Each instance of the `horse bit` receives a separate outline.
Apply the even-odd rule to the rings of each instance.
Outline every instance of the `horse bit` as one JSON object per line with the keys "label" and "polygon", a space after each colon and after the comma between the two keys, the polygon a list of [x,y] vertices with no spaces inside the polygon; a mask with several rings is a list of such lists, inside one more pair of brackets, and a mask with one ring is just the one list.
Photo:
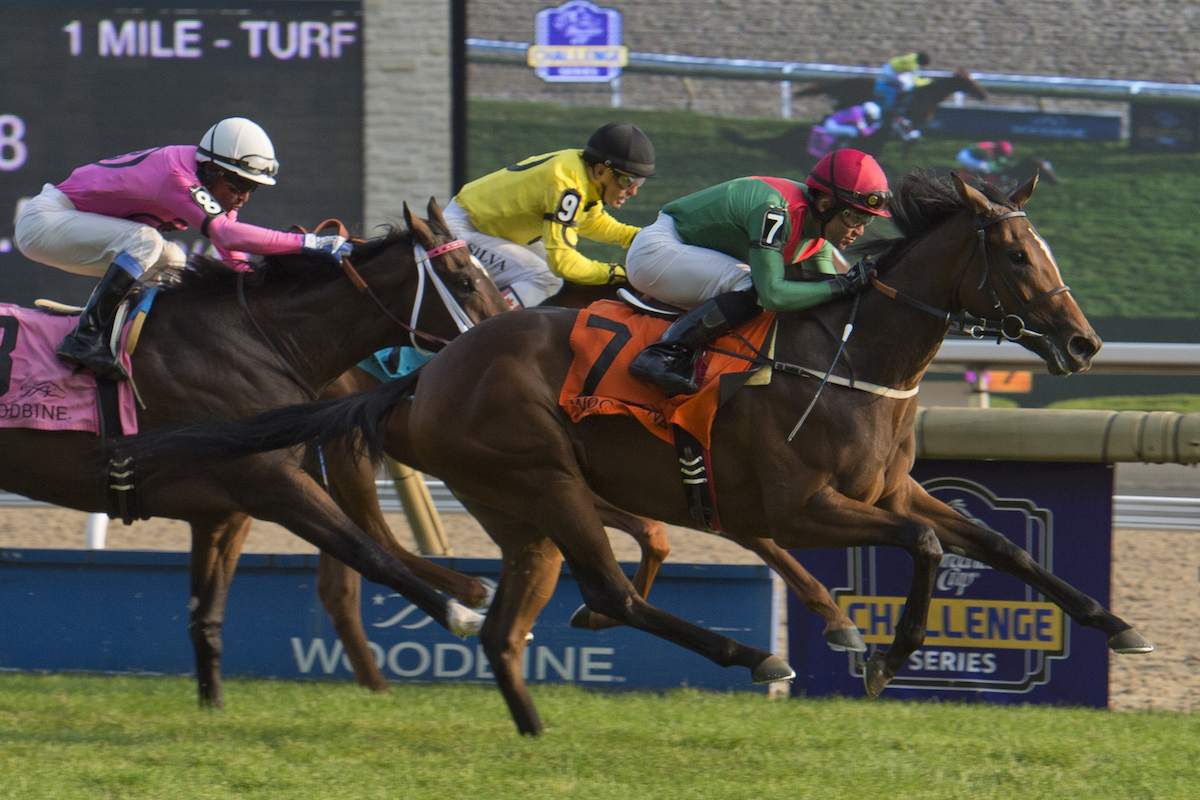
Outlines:
{"label": "horse bit", "polygon": [[[958,333],[980,340],[995,334],[998,343],[1005,339],[1016,342],[1023,338],[1045,338],[1044,334],[1026,328],[1023,317],[1030,310],[1048,299],[1071,290],[1065,284],[1055,288],[1025,303],[1014,313],[1007,313],[998,321],[974,316],[961,307],[959,289],[977,251],[981,254],[982,265],[979,289],[987,287],[994,309],[1004,313],[1005,308],[995,288],[988,262],[988,249],[985,237],[985,228],[1008,219],[1028,216],[1022,211],[1011,211],[985,221],[977,213],[974,218],[974,228],[977,234],[972,251],[955,283],[952,295],[954,307],[949,311],[943,311],[902,293],[873,278],[870,284],[885,295],[940,318]],[[1008,290],[1020,301],[1023,296],[1009,271],[996,269],[994,273],[999,275]]]}

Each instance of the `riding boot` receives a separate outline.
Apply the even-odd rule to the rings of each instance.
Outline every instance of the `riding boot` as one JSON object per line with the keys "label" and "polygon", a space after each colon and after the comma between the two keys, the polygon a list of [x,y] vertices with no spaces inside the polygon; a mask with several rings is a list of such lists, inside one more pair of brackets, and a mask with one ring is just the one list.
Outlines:
{"label": "riding boot", "polygon": [[84,366],[98,376],[120,381],[128,379],[128,375],[109,345],[109,331],[121,301],[136,282],[136,278],[115,260],[101,281],[93,291],[80,317],[76,328],[66,336],[56,351],[57,356],[66,363]]}
{"label": "riding boot", "polygon": [[689,311],[674,322],[657,342],[645,348],[630,364],[629,372],[640,380],[653,383],[664,389],[668,397],[684,394],[695,394],[698,390],[695,380],[695,360],[700,345],[757,316],[762,310],[757,301],[757,292],[751,289],[718,295]]}

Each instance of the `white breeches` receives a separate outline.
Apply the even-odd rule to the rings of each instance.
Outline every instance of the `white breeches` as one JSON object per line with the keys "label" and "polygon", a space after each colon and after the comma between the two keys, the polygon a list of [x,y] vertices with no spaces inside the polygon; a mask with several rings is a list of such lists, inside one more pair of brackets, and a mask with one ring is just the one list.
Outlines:
{"label": "white breeches", "polygon": [[137,261],[150,276],[168,267],[182,268],[186,261],[186,253],[180,245],[168,241],[155,229],[142,223],[76,210],[69,199],[51,184],[46,184],[41,193],[27,202],[17,216],[15,228],[16,244],[21,253],[31,260],[73,273],[102,277],[118,254],[127,253]]}
{"label": "white breeches", "polygon": [[749,265],[733,257],[718,251],[685,243],[676,231],[673,219],[661,211],[655,222],[637,233],[627,253],[626,268],[629,283],[637,290],[662,301],[689,309],[722,293],[750,289],[753,285]]}
{"label": "white breeches", "polygon": [[453,199],[442,212],[453,236],[465,241],[471,254],[477,258],[501,290],[509,289],[524,307],[536,306],[557,293],[563,286],[563,279],[553,274],[547,262],[545,245],[540,241],[526,246],[478,231],[463,208]]}

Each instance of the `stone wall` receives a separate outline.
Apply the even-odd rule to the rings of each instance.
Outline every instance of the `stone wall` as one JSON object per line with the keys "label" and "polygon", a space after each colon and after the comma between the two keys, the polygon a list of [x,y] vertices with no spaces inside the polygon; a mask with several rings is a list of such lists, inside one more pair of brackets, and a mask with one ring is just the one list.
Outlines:
{"label": "stone wall", "polygon": [[[734,0],[602,0],[596,4],[623,12],[625,43],[632,51],[877,66],[895,54],[923,50],[934,56],[931,68],[952,70],[962,66],[974,71],[1192,83],[1200,80],[1200,52],[1193,33],[1200,27],[1200,5],[1184,0],[972,0],[950,3],[927,0]],[[780,101],[778,83],[683,79],[672,77],[624,75],[620,89],[625,107],[691,109],[706,113],[739,116],[779,116]],[[538,80],[529,69],[473,64],[468,74],[471,97],[604,105],[610,101],[608,85],[550,84]],[[556,0],[469,0],[468,31],[471,37],[533,42],[535,13]],[[797,107],[794,114],[802,118],[809,109]]]}

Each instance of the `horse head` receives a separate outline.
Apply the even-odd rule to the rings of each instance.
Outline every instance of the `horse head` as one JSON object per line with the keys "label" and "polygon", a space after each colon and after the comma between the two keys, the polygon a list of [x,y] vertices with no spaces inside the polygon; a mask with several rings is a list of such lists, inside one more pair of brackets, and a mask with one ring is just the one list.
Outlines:
{"label": "horse head", "polygon": [[[955,301],[963,311],[998,325],[987,330],[1016,342],[1042,357],[1052,374],[1068,374],[1086,370],[1102,344],[1067,288],[1049,246],[1030,223],[1023,210],[1037,183],[1036,176],[1007,197],[993,187],[977,189],[953,174],[954,185],[963,203],[973,212],[976,241],[970,260],[958,280]],[[973,268],[974,279],[963,280]]]}
{"label": "horse head", "polygon": [[423,314],[425,275],[431,277],[429,294],[437,293],[455,321],[460,332],[474,324],[508,310],[507,304],[487,272],[470,253],[465,243],[454,238],[447,225],[435,198],[430,198],[427,207],[428,219],[423,220],[412,213],[407,203],[403,204],[403,213],[414,245],[419,245],[424,254],[414,248],[420,288],[413,309],[413,327],[418,327],[418,317]]}

